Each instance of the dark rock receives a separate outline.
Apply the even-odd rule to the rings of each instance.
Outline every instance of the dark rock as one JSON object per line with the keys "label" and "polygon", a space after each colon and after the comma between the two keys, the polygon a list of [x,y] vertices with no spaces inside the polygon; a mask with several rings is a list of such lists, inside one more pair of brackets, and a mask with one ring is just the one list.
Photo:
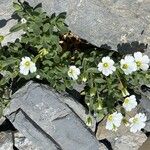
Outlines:
{"label": "dark rock", "polygon": [[5,114],[7,117],[20,132],[31,141],[32,141],[35,146],[40,149],[45,150],[49,147],[49,150],[61,149],[70,150],[70,148],[73,150],[81,149],[84,150],[97,150],[100,148],[100,144],[91,132],[86,126],[82,120],[63,102],[63,97],[52,89],[46,86],[30,82],[13,95],[10,107],[6,109]]}

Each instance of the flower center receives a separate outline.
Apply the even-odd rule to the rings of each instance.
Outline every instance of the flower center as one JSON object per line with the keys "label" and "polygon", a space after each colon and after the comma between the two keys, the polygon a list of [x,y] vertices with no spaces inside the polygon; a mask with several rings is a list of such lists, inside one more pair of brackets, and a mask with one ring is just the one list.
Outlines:
{"label": "flower center", "polygon": [[126,104],[130,103],[129,102],[129,99],[127,97],[124,102]]}
{"label": "flower center", "polygon": [[26,61],[25,64],[26,67],[29,67],[30,65],[30,61]]}
{"label": "flower center", "polygon": [[128,64],[123,64],[122,68],[125,69],[129,68],[128,67]]}
{"label": "flower center", "polygon": [[134,124],[138,123],[138,118],[134,118],[133,121]]}
{"label": "flower center", "polygon": [[108,63],[104,63],[103,66],[105,68],[107,68],[109,66]]}
{"label": "flower center", "polygon": [[75,74],[75,70],[74,69],[70,69],[70,71],[69,71],[72,76],[76,75]]}
{"label": "flower center", "polygon": [[109,121],[112,121],[113,120],[113,116],[111,115],[109,115],[108,118]]}
{"label": "flower center", "polygon": [[137,68],[138,67],[140,67],[142,63],[140,62],[142,61],[136,61]]}

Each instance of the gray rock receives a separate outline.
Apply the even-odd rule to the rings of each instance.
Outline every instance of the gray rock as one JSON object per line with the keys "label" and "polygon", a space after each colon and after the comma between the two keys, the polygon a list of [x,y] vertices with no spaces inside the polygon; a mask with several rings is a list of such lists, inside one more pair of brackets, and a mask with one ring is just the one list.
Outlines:
{"label": "gray rock", "polygon": [[[60,101],[61,99],[63,103],[67,104],[67,106],[73,110],[86,124],[86,120],[88,113],[84,107],[76,100],[75,99],[70,97],[68,94],[64,94],[64,96],[63,94],[61,98],[60,96]],[[95,131],[96,125],[96,121],[94,117],[92,117],[92,122],[93,120],[92,125],[90,128],[94,133]]]}
{"label": "gray rock", "polygon": [[142,146],[141,146],[139,150],[149,150],[150,142],[150,137],[145,141],[147,142],[144,142]]}
{"label": "gray rock", "polygon": [[0,0],[0,35],[5,35],[9,34],[9,35],[5,37],[4,42],[3,40],[2,45],[6,45],[8,41],[9,42],[13,42],[17,39],[15,38],[19,38],[21,36],[22,32],[17,32],[10,34],[9,33],[10,28],[15,24],[18,22],[14,19],[13,19],[12,15],[14,10],[12,5],[12,1],[10,0]]}
{"label": "gray rock", "polygon": [[146,135],[140,132],[134,134],[130,133],[127,134],[123,135],[122,135],[119,137],[115,139],[114,150],[120,150],[121,147],[121,150],[138,150],[146,140],[147,139]]}
{"label": "gray rock", "polygon": [[12,133],[10,132],[0,132],[0,150],[13,150],[13,142]]}
{"label": "gray rock", "polygon": [[67,105],[62,102],[63,97],[62,97],[52,89],[46,86],[30,82],[13,95],[12,100],[10,107],[6,109],[5,114],[7,117],[20,132],[31,141],[36,147],[42,150],[46,150],[48,146],[50,150],[54,150],[58,148],[61,149],[70,150],[70,148],[73,150],[81,149],[82,150],[98,150],[100,147],[99,143],[96,138],[92,135],[90,131],[83,122]]}
{"label": "gray rock", "polygon": [[20,150],[39,150],[39,149],[35,147],[31,141],[28,141],[30,140],[25,137],[23,137],[25,136],[20,133],[18,132],[15,133],[14,134],[14,143],[15,147],[16,147]]}
{"label": "gray rock", "polygon": [[[42,2],[44,10],[49,13],[48,14],[64,12],[67,12],[67,18],[66,22],[73,33],[77,34],[78,36],[99,47],[105,47],[109,49],[118,50],[128,49],[137,50],[142,46],[137,43],[127,44],[123,43],[130,43],[134,41],[137,41],[141,43],[150,44],[150,14],[149,16],[150,1],[148,0],[107,0],[91,0],[93,1],[87,0],[46,0],[27,0],[31,5],[35,5]],[[10,9],[11,0],[1,0],[0,11],[0,15],[1,13],[0,19],[3,19],[6,15],[7,19],[11,15],[12,9]],[[8,23],[6,28],[0,30],[0,33],[6,32],[9,27],[13,22]],[[10,37],[9,40],[13,40]],[[4,14],[5,11],[5,16]]]}
{"label": "gray rock", "polygon": [[30,141],[20,133],[18,132],[4,131],[6,132],[0,132],[0,150],[14,150],[13,147],[13,145],[20,150],[40,150],[38,149],[33,145],[31,141]]}
{"label": "gray rock", "polygon": [[[147,97],[143,96],[140,100],[140,106],[142,107],[139,108],[139,112],[141,112],[145,113],[146,117],[147,115],[147,119],[146,126],[143,128],[148,132],[150,132],[150,92],[147,92],[147,94],[145,93]],[[149,99],[148,97],[149,95]]]}

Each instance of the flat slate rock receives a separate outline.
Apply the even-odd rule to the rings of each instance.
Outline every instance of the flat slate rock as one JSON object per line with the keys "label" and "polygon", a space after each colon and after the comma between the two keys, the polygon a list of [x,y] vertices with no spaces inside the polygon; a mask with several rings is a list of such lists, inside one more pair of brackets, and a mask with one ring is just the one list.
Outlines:
{"label": "flat slate rock", "polygon": [[50,150],[57,150],[55,149],[66,150],[96,150],[101,149],[100,145],[96,137],[92,134],[91,130],[87,128],[83,121],[79,118],[77,114],[72,111],[66,104],[62,102],[63,97],[52,89],[47,86],[36,83],[30,82],[29,83],[16,92],[13,96],[11,102],[10,107],[5,110],[5,115],[19,131],[21,133],[31,141],[38,149],[43,150],[47,150],[47,148]]}
{"label": "flat slate rock", "polygon": [[[67,18],[66,22],[73,33],[93,44],[99,47],[104,47],[108,49],[118,50],[127,49],[136,50],[145,48],[145,44],[150,44],[150,0],[27,0],[30,4],[34,6],[38,4],[38,3],[42,3],[45,11],[50,15],[55,12],[58,13],[63,12],[67,12]],[[10,16],[12,11],[11,6],[12,0],[0,0],[1,4],[0,5],[0,19],[5,19],[6,16]],[[8,29],[10,24],[8,21],[8,27],[0,29],[0,33],[6,29]],[[11,37],[9,40],[13,40]],[[3,16],[3,11],[5,13]]]}

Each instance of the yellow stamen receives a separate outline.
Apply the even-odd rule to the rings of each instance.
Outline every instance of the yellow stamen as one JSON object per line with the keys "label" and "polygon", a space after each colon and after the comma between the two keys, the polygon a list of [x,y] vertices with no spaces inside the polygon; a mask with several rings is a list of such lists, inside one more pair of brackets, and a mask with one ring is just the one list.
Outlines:
{"label": "yellow stamen", "polygon": [[138,122],[138,118],[134,118],[133,121],[134,124]]}
{"label": "yellow stamen", "polygon": [[30,62],[28,61],[26,61],[25,64],[26,67],[29,67],[30,66]]}
{"label": "yellow stamen", "polygon": [[142,61],[136,61],[137,67],[140,67],[142,63],[140,62]]}
{"label": "yellow stamen", "polygon": [[109,115],[108,118],[109,121],[112,121],[113,120],[113,116],[111,115]]}
{"label": "yellow stamen", "polygon": [[124,102],[126,104],[130,103],[129,102],[129,99],[127,97]]}
{"label": "yellow stamen", "polygon": [[128,67],[128,64],[123,64],[122,68],[125,69],[129,68]]}
{"label": "yellow stamen", "polygon": [[104,63],[103,66],[103,67],[107,68],[109,66],[108,63]]}

